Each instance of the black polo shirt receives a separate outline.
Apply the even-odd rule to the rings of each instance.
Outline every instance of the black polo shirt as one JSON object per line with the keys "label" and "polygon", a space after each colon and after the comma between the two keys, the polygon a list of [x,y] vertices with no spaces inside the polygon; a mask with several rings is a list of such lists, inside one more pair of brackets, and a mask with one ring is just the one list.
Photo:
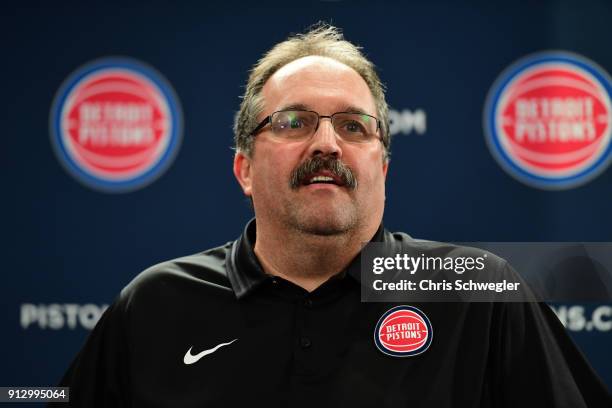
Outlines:
{"label": "black polo shirt", "polygon": [[[536,303],[414,303],[429,319],[433,335],[431,345],[422,353],[409,357],[395,357],[382,353],[374,343],[374,329],[381,316],[396,304],[360,302],[359,256],[349,267],[310,293],[286,280],[265,274],[255,255],[256,223],[252,220],[238,240],[198,254],[158,264],[137,276],[106,311],[60,383],[71,388],[71,406],[84,407],[211,407],[252,406],[321,407],[519,407],[530,406],[555,407],[612,406],[607,390],[565,333],[564,329],[547,305]],[[390,243],[410,244],[411,238],[403,233],[390,233],[381,227],[372,240]],[[431,242],[431,247],[438,255],[451,245]],[[505,261],[498,259],[501,268]]]}

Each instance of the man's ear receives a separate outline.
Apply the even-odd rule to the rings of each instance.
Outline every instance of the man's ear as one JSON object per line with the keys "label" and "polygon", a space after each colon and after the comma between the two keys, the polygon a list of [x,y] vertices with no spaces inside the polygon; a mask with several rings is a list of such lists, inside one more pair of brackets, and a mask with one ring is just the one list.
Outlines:
{"label": "man's ear", "polygon": [[251,159],[242,152],[238,151],[234,157],[233,171],[235,176],[237,180],[241,186],[245,195],[250,197],[252,194],[251,163]]}
{"label": "man's ear", "polygon": [[389,164],[390,160],[387,158],[383,160],[383,171],[384,179],[386,180]]}

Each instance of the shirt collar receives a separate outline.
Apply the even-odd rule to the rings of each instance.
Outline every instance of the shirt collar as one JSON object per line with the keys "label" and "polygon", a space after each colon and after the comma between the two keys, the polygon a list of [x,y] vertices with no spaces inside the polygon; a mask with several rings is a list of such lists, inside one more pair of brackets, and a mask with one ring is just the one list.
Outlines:
{"label": "shirt collar", "polygon": [[[256,239],[256,220],[254,218],[247,223],[242,234],[232,245],[231,249],[226,256],[226,266],[229,279],[235,294],[238,299],[244,297],[255,289],[265,281],[274,277],[265,272],[254,252],[254,247]],[[358,254],[349,265],[346,270],[341,272],[341,276],[347,274],[358,282],[361,282],[360,254]],[[382,224],[382,222],[370,242],[386,242],[392,238],[391,234],[385,230]]]}

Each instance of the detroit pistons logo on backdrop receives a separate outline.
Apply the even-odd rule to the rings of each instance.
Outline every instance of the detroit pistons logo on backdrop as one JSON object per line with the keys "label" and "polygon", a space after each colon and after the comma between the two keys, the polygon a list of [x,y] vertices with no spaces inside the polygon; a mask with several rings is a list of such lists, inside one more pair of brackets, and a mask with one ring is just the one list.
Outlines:
{"label": "detroit pistons logo on backdrop", "polygon": [[490,91],[485,108],[484,117],[485,135],[492,154],[507,172],[525,184],[544,189],[563,189],[575,187],[589,181],[605,170],[611,160],[611,96],[612,86],[608,74],[594,63],[583,57],[565,52],[546,52],[529,56],[516,62],[500,76]]}
{"label": "detroit pistons logo on backdrop", "polygon": [[172,88],[162,76],[151,68],[132,59],[108,58],[95,61],[79,69],[66,80],[58,92],[51,111],[51,136],[55,152],[66,169],[81,182],[95,189],[111,192],[120,192],[138,189],[148,184],[161,175],[171,163],[180,144],[182,116],[179,103]]}
{"label": "detroit pistons logo on backdrop", "polygon": [[382,315],[375,328],[374,335],[374,341],[378,349],[385,354],[396,357],[406,357],[420,354],[427,350],[431,344],[433,336],[433,332],[431,324],[428,318],[422,311],[415,307],[403,305],[392,308]]}

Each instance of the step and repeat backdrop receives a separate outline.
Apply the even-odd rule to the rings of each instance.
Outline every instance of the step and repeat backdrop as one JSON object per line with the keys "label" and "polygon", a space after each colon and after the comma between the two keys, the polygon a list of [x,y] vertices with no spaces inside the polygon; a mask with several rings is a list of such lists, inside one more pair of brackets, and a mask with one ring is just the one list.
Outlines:
{"label": "step and repeat backdrop", "polygon": [[[604,2],[391,2],[343,1],[297,2],[220,2],[212,5],[163,2],[100,2],[47,2],[3,5],[1,16],[3,91],[0,100],[3,127],[0,154],[3,277],[0,287],[1,386],[43,386],[56,384],[102,313],[124,286],[143,269],[158,262],[207,249],[237,238],[253,213],[232,174],[232,123],[250,66],[274,44],[320,20],[336,25],[374,61],[387,88],[393,140],[385,219],[387,229],[430,240],[462,242],[612,242],[612,141],[612,51],[609,45],[612,4]],[[595,302],[565,301],[551,304],[567,330],[606,383],[612,388],[612,301]]]}

